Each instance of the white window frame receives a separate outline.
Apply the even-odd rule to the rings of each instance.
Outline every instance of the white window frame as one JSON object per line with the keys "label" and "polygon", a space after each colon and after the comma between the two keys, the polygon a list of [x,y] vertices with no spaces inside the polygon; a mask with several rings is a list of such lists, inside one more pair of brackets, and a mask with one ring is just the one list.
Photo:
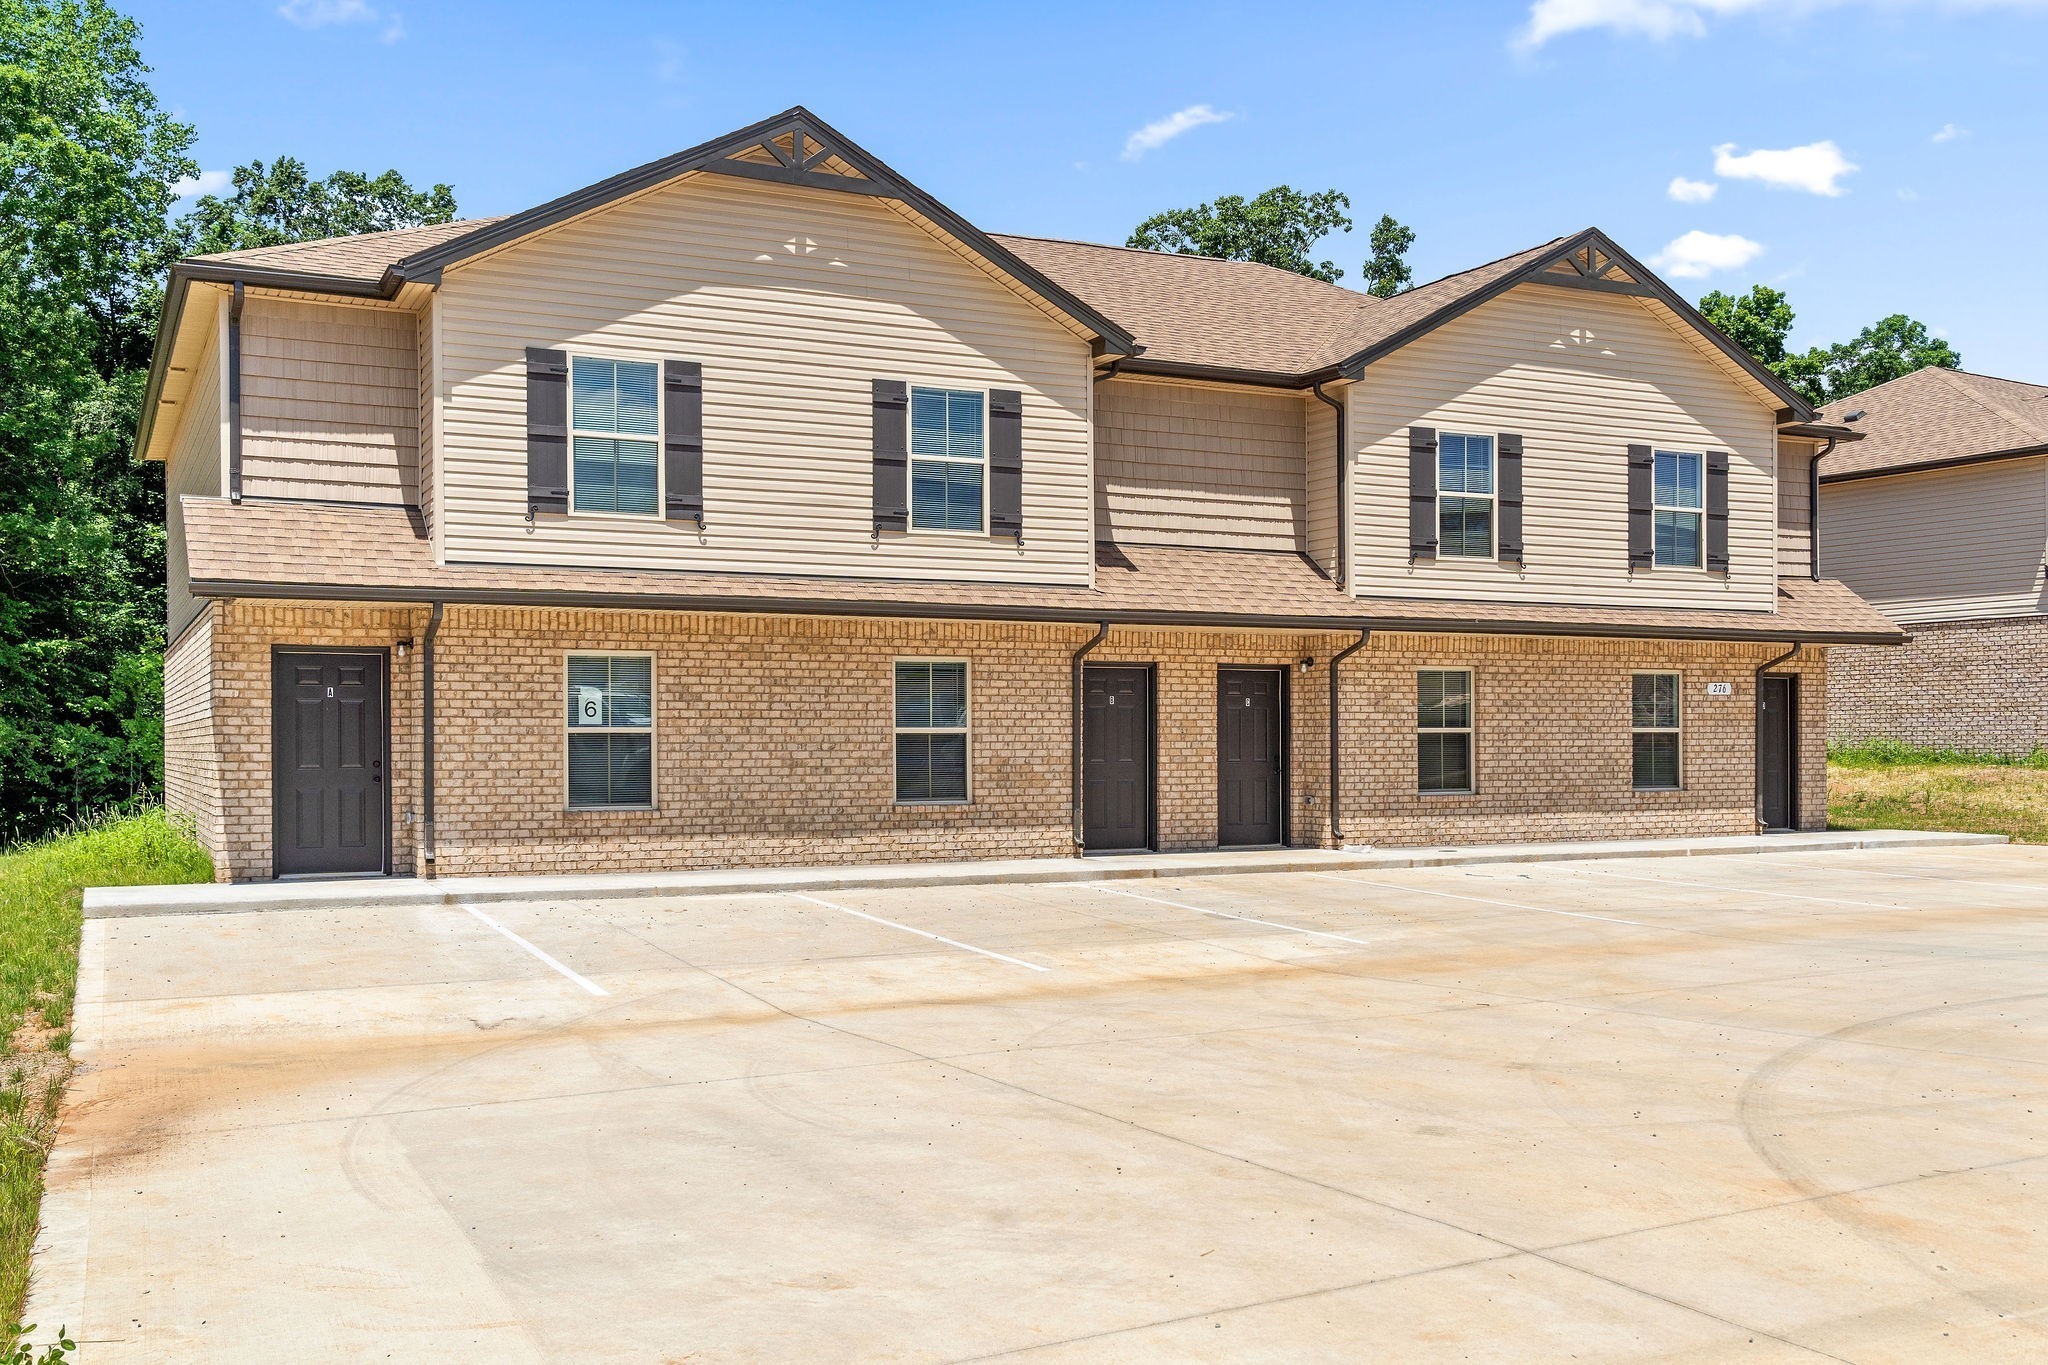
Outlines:
{"label": "white window frame", "polygon": [[[905,433],[906,449],[905,480],[906,530],[909,534],[966,537],[984,537],[988,536],[990,465],[989,446],[989,388],[929,381],[906,380]],[[915,395],[919,389],[944,393],[973,393],[979,395],[982,407],[982,455],[979,461],[948,455],[920,455],[914,451],[915,435],[914,415]],[[917,526],[915,518],[915,466],[919,461],[940,463],[978,465],[982,472],[981,514],[979,525],[973,529]]]}
{"label": "white window frame", "polygon": [[[1417,794],[1424,797],[1457,797],[1474,795],[1477,791],[1476,719],[1477,715],[1476,671],[1468,667],[1425,666],[1415,669],[1418,694],[1420,676],[1425,673],[1462,673],[1467,678],[1466,689],[1468,700],[1468,725],[1458,726],[1424,725],[1419,714],[1415,726],[1418,748]],[[1426,734],[1461,734],[1467,735],[1469,782],[1464,788],[1422,789],[1419,768],[1419,739]]]}
{"label": "white window frame", "polygon": [[[891,726],[888,760],[892,791],[892,804],[901,807],[957,807],[973,804],[975,784],[974,745],[972,721],[975,683],[973,663],[970,659],[956,656],[904,655],[891,658],[889,674],[890,688],[889,698]],[[964,795],[958,798],[904,799],[896,793],[896,738],[903,734],[944,735],[958,734],[963,736],[965,753],[964,772]],[[962,665],[966,723],[957,727],[911,727],[896,725],[896,668],[902,663],[925,664],[957,664]]]}
{"label": "white window frame", "polygon": [[[1630,761],[1631,791],[1643,793],[1681,791],[1685,789],[1684,692],[1683,674],[1674,670],[1632,670],[1630,676]],[[1643,734],[1669,734],[1674,736],[1677,745],[1676,760],[1676,780],[1672,786],[1643,787],[1635,784],[1635,737]],[[1677,722],[1671,726],[1640,726],[1635,723],[1633,695],[1635,680],[1640,677],[1666,677],[1672,680]]]}
{"label": "white window frame", "polygon": [[[1443,560],[1499,562],[1498,507],[1499,460],[1496,435],[1491,433],[1473,433],[1439,430],[1435,460],[1435,481],[1438,512],[1438,559]],[[1441,511],[1445,497],[1486,502],[1491,553],[1483,555],[1448,552],[1442,544]],[[1443,484],[1443,442],[1445,437],[1455,437],[1465,440],[1485,440],[1490,452],[1491,490],[1483,495],[1444,489]]]}
{"label": "white window frame", "polygon": [[[572,350],[569,354],[568,390],[566,407],[569,514],[574,516],[615,519],[639,523],[664,520],[666,504],[666,464],[663,434],[665,427],[667,398],[664,368],[661,360],[637,356]],[[655,447],[656,492],[654,509],[651,513],[622,512],[597,509],[578,509],[576,499],[576,474],[575,439],[579,434],[597,438],[612,439],[649,440]],[[617,363],[650,364],[655,368],[656,413],[655,434],[646,438],[630,434],[580,429],[575,426],[575,400],[574,371],[576,363],[583,359]]]}
{"label": "white window frame", "polygon": [[[1653,448],[1651,477],[1652,489],[1652,514],[1651,531],[1653,568],[1704,572],[1706,557],[1706,495],[1707,461],[1705,452],[1670,448]],[[1657,555],[1656,520],[1659,512],[1685,513],[1696,517],[1698,528],[1696,542],[1699,548],[1699,561],[1693,564],[1667,563]],[[1699,506],[1686,506],[1657,502],[1656,463],[1663,456],[1685,457],[1698,461],[1700,498]]]}
{"label": "white window frame", "polygon": [[[653,811],[659,809],[659,664],[656,652],[645,650],[593,648],[564,651],[558,699],[565,704],[568,698],[570,661],[579,658],[646,658],[649,662],[649,699],[650,721],[647,727],[625,726],[578,726],[570,724],[567,710],[562,715],[562,802],[564,811],[577,814]],[[650,756],[649,803],[642,805],[579,806],[570,802],[569,741],[574,734],[643,734],[649,736]]]}

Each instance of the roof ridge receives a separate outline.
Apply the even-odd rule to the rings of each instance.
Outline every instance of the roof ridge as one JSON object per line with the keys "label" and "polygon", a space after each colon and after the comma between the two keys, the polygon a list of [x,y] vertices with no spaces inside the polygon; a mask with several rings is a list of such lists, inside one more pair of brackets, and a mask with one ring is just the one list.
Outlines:
{"label": "roof ridge", "polygon": [[2009,408],[1965,381],[1971,379],[1993,377],[1966,374],[1943,367],[1929,367],[1943,370],[1947,382],[1974,402],[2023,431],[2048,442],[2048,430]]}
{"label": "roof ridge", "polygon": [[1522,256],[1553,246],[1557,246],[1583,234],[1582,232],[1563,235],[1535,244],[1504,253],[1488,261],[1464,268],[1400,291],[1388,301],[1498,265],[1515,257]]}
{"label": "roof ridge", "polygon": [[1325,286],[1373,303],[1383,302],[1377,296],[1295,271],[1263,262],[1205,255],[1200,253],[1169,251],[1090,241],[1082,239],[1010,232],[990,232],[990,236],[1003,239],[1045,242],[1174,259],[1189,260],[1269,270]]}

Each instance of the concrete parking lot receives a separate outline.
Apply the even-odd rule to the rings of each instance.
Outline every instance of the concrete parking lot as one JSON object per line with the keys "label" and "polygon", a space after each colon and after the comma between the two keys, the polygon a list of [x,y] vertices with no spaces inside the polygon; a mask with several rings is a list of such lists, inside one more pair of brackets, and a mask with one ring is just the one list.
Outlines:
{"label": "concrete parking lot", "polygon": [[78,1019],[84,1071],[55,1161],[32,1317],[74,1327],[88,1362],[219,1360],[1175,1359],[2042,1360],[2048,1342],[2048,849],[1995,847],[1242,876],[1138,882],[170,916],[89,922]]}

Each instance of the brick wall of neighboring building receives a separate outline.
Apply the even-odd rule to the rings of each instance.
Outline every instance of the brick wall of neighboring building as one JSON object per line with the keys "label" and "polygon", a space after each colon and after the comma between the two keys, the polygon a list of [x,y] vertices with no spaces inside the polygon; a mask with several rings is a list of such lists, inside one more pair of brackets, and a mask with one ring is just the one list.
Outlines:
{"label": "brick wall of neighboring building", "polygon": [[[1063,855],[1071,852],[1069,659],[1093,631],[1083,627],[450,606],[437,644],[437,871],[444,874]],[[1345,839],[1382,845],[1754,831],[1753,668],[1775,648],[1695,643],[1384,635],[1350,658],[1343,674]],[[1216,667],[1225,663],[1290,668],[1291,835],[1297,844],[1328,843],[1327,667],[1355,635],[1117,629],[1090,656],[1092,662],[1152,665],[1158,694],[1158,846],[1168,851],[1213,847],[1217,833]],[[422,639],[426,608],[234,602],[215,609],[213,709],[219,753],[224,878],[270,876],[270,651],[275,644],[346,648]],[[640,649],[656,654],[656,810],[566,811],[565,654]],[[897,806],[893,800],[893,660],[908,656],[969,660],[973,803],[963,806]],[[1434,665],[1475,670],[1478,792],[1431,798],[1415,794],[1414,669]],[[1686,790],[1651,794],[1630,791],[1629,673],[1653,667],[1684,674]],[[413,871],[419,796],[419,649],[392,661],[391,772],[395,869]],[[1821,658],[1804,659],[1802,824],[1824,821]],[[1732,698],[1708,699],[1707,682],[1733,683]]]}
{"label": "brick wall of neighboring building", "polygon": [[1829,676],[1829,734],[1833,743],[1850,744],[1889,739],[1913,745],[2023,756],[2048,746],[2048,616],[2031,616],[1910,624],[1913,640],[1899,648],[1860,647],[1836,649]]}

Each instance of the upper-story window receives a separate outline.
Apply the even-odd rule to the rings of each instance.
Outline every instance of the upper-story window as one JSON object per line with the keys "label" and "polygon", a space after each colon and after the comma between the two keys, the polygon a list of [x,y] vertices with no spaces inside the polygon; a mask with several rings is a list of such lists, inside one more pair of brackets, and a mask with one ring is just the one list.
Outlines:
{"label": "upper-story window", "polygon": [[1489,435],[1467,435],[1445,432],[1438,437],[1438,483],[1439,557],[1494,558],[1494,438]]}
{"label": "upper-story window", "polygon": [[603,512],[653,516],[659,514],[659,465],[657,439],[659,414],[659,367],[655,363],[573,356],[571,362],[572,508],[578,512]]}
{"label": "upper-story window", "polygon": [[1654,451],[1653,508],[1655,565],[1662,567],[1701,567],[1704,511],[1704,456],[1700,452]]}
{"label": "upper-story window", "polygon": [[984,477],[986,466],[986,396],[983,392],[914,387],[910,391],[910,522],[912,529],[981,532],[984,528]]}

